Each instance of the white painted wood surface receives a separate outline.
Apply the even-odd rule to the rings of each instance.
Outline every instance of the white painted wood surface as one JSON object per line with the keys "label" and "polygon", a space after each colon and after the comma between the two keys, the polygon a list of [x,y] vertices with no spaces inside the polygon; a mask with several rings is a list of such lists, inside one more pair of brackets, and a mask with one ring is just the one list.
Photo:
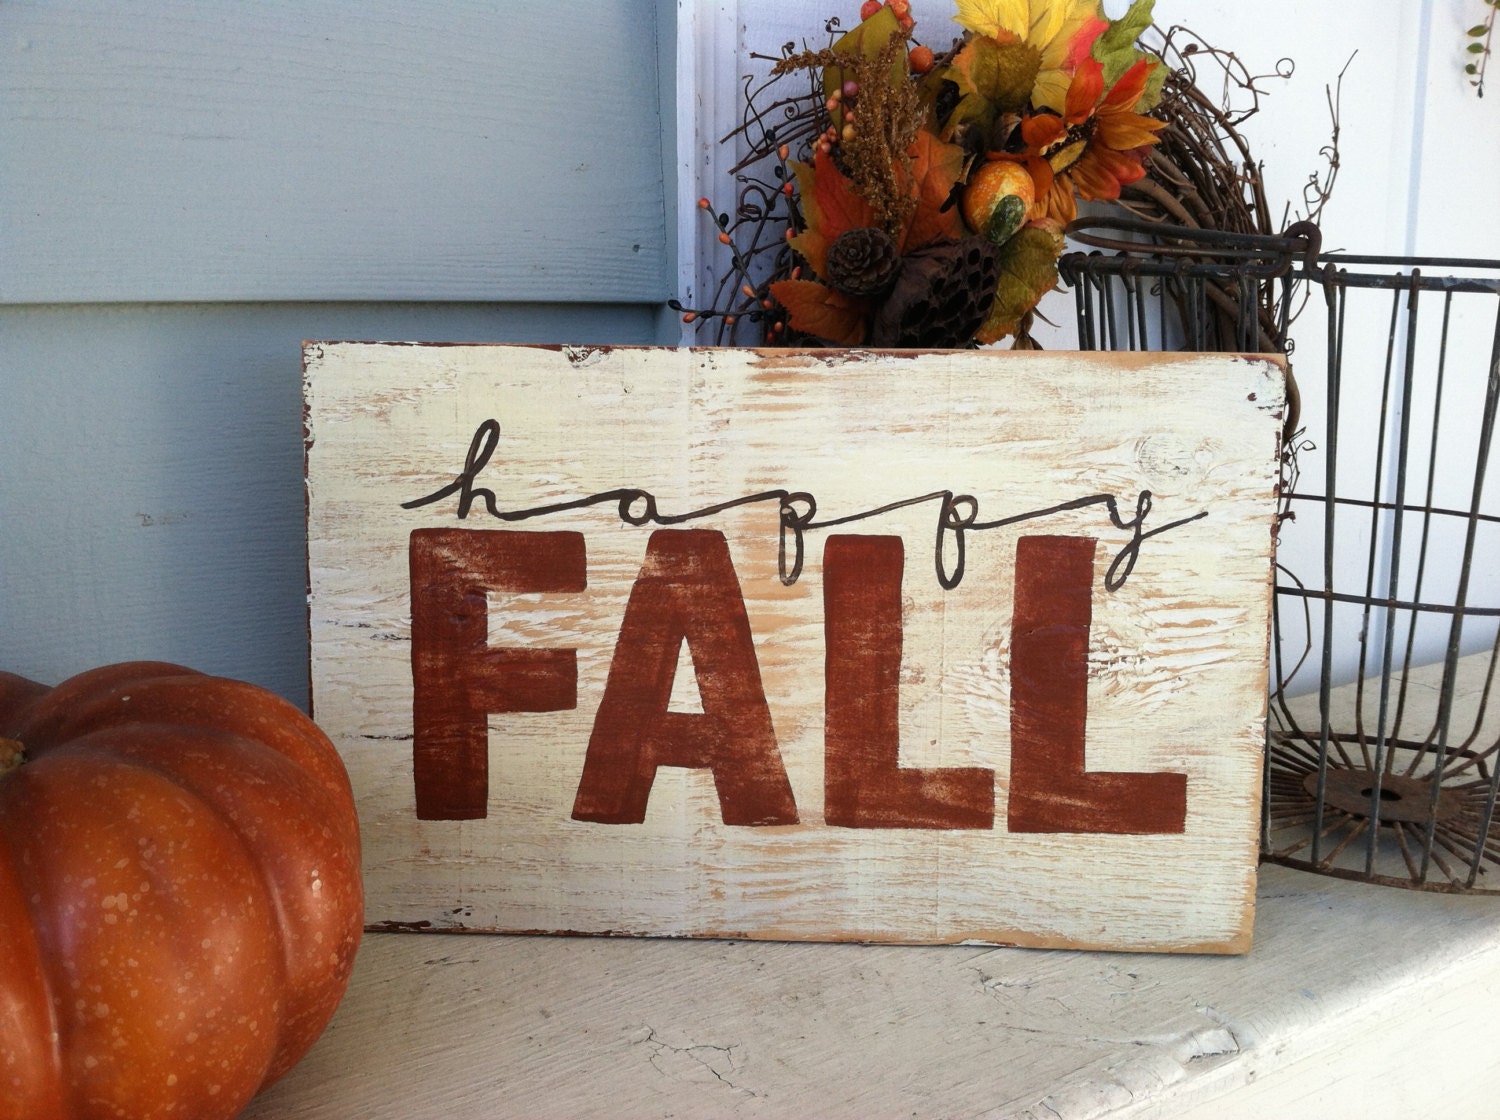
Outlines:
{"label": "white painted wood surface", "polygon": [[415,6],[398,0],[163,3],[159,0],[42,0],[0,8],[0,297],[7,303],[182,300],[432,300],[662,302],[671,294],[663,147],[656,0],[608,3],[451,2]]}
{"label": "white painted wood surface", "polygon": [[344,1005],[307,1059],[247,1110],[247,1120],[495,1120],[503,1118],[807,1118],[983,1117],[987,1120],[1264,1120],[1268,1117],[1462,1116],[1479,1120],[1500,1116],[1500,1071],[1492,1057],[1500,1021],[1500,911],[1494,899],[1418,895],[1269,867],[1262,870],[1256,948],[1245,957],[1163,957],[1007,949],[531,938],[472,935],[368,934]]}
{"label": "white painted wood surface", "polygon": [[1461,1117],[1500,1118],[1500,1067],[1492,1056],[1500,1024],[1500,899],[1423,894],[1336,880],[1268,865],[1260,873],[1256,947],[1243,957],[1128,955],[1006,949],[367,934],[349,994],[326,1034],[301,1065],[249,1107],[245,1120],[431,1120],[719,1118],[893,1120],[900,1117],[972,1117],[987,1120],[1265,1120],[1269,1117]]}
{"label": "white painted wood surface", "polygon": [[[365,821],[369,921],[509,931],[563,931],[1241,951],[1248,945],[1258,814],[1281,375],[1275,363],[1234,357],[980,353],[881,354],[313,345],[308,344],[310,577],[314,712],[349,764]],[[806,532],[806,569],[792,585],[778,577],[776,504],[762,502],[691,523],[726,534],[796,815],[769,828],[726,823],[707,769],[657,769],[643,820],[602,822],[573,810],[621,655],[615,645],[651,533],[622,525],[615,500],[519,523],[492,519],[480,503],[461,521],[458,497],[402,508],[453,483],[481,424],[499,421],[495,453],[472,484],[493,492],[499,512],[575,503],[628,486],[652,492],[664,517],[779,488],[811,493],[822,528]],[[587,587],[557,594],[490,593],[489,648],[576,649],[576,708],[489,716],[488,804],[481,787],[472,819],[418,819],[412,746],[415,577],[408,563],[408,537],[431,529],[578,531],[587,545]],[[992,787],[993,826],[851,827],[825,808],[825,618],[825,543],[851,532],[905,541],[899,710],[901,766],[976,769]],[[1087,663],[1087,768],[1092,773],[1167,774],[1186,803],[1170,826],[1116,827],[1091,820],[1028,828],[1014,802],[1023,786],[1012,717],[1027,664],[1011,624],[1020,539],[1082,538],[1094,558]],[[976,496],[978,522],[1022,521],[969,535],[963,581],[945,592],[934,573],[935,502],[901,503],[947,490]],[[1127,580],[1105,586],[1141,516],[1139,552]],[[949,537],[943,563],[954,571],[958,548]],[[1113,526],[1100,497],[1119,503]]]}

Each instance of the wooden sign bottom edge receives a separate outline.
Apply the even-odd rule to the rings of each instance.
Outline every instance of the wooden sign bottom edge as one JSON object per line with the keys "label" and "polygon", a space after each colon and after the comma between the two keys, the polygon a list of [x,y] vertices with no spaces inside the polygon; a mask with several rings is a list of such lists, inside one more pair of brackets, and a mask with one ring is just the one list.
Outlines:
{"label": "wooden sign bottom edge", "polygon": [[796,937],[773,933],[723,931],[675,934],[555,929],[518,930],[457,925],[437,926],[426,920],[411,921],[387,920],[367,923],[363,928],[367,934],[513,938],[549,938],[557,940],[756,943],[765,944],[887,947],[917,949],[954,948],[1005,948],[1044,951],[1104,952],[1125,954],[1242,956],[1253,948],[1253,914],[1240,931],[1225,939],[1194,942],[1145,941],[1127,944],[1026,935],[1018,931],[1007,931],[1003,937],[968,936],[949,940],[922,940],[898,937],[853,937],[845,939]]}

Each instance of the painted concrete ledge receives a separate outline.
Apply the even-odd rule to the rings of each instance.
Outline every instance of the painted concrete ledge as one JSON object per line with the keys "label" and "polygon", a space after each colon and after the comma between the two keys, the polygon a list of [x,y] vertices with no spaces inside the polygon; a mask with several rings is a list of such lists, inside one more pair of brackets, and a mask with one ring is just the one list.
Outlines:
{"label": "painted concrete ledge", "polygon": [[606,1117],[789,1118],[979,1117],[1048,1120],[1407,1116],[1500,1117],[1500,898],[1433,895],[1342,881],[1268,865],[1261,870],[1255,947],[1244,957],[1177,957],[954,947],[922,948],[704,941],[685,942],[382,933],[366,937],[349,994],[329,1029],[302,1064],[246,1111],[253,1120]]}

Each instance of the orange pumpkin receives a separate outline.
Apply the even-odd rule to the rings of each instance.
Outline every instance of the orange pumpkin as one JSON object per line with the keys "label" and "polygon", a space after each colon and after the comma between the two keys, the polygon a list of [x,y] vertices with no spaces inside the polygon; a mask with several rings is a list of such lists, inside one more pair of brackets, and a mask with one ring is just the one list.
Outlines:
{"label": "orange pumpkin", "polygon": [[52,688],[0,672],[0,946],[0,1119],[77,1120],[112,1117],[206,1120],[236,1116],[255,1093],[289,1069],[320,1035],[345,991],[364,919],[357,820],[348,778],[333,745],[299,709],[259,687],[161,663],[135,662],[88,671]]}

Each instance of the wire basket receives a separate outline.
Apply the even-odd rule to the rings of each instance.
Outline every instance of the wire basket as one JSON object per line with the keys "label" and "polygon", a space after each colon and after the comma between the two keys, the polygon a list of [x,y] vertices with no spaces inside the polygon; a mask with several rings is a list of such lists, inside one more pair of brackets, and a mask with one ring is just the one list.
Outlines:
{"label": "wire basket", "polygon": [[1075,297],[1080,348],[1283,352],[1294,365],[1280,498],[1262,837],[1262,858],[1326,874],[1432,891],[1500,893],[1500,829],[1494,828],[1500,779],[1500,613],[1500,496],[1487,484],[1500,388],[1500,261],[1320,254],[1316,227],[1295,226],[1279,237],[1232,235],[1113,220],[1077,223],[1069,234],[1096,251],[1068,253],[1059,265]]}

